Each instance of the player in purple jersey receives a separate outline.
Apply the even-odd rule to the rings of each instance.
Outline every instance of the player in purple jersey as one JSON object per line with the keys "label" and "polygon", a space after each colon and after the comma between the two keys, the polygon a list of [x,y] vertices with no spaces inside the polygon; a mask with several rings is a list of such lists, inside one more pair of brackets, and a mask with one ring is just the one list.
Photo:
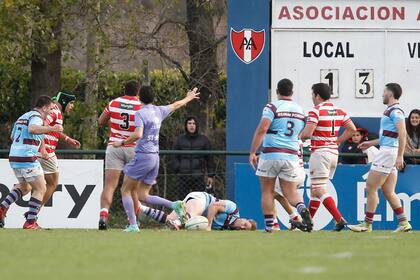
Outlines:
{"label": "player in purple jersey", "polygon": [[[139,199],[149,204],[160,205],[173,209],[183,220],[185,213],[184,204],[180,201],[172,202],[160,197],[149,195],[150,188],[155,184],[159,169],[159,134],[162,121],[176,110],[184,106],[188,103],[199,98],[199,93],[197,87],[188,92],[185,98],[167,106],[156,106],[152,104],[155,98],[155,94],[153,90],[150,86],[143,86],[140,90],[140,100],[144,105],[135,115],[135,131],[125,140],[113,143],[114,147],[118,147],[138,141],[135,150],[136,154],[134,159],[125,166],[124,171],[125,176],[121,190],[123,205],[129,220],[129,225],[125,231],[130,232],[137,232],[139,229],[137,224],[135,211],[131,193],[139,188]],[[145,211],[143,206],[140,211]]]}

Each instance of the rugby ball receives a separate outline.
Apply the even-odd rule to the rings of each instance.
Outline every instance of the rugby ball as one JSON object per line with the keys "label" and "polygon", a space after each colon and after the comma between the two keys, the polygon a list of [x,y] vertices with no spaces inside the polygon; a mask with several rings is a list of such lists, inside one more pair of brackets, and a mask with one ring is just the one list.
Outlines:
{"label": "rugby ball", "polygon": [[197,230],[202,231],[206,230],[206,229],[208,225],[208,220],[206,217],[202,216],[194,216],[187,220],[187,221],[185,224],[185,229],[188,230]]}

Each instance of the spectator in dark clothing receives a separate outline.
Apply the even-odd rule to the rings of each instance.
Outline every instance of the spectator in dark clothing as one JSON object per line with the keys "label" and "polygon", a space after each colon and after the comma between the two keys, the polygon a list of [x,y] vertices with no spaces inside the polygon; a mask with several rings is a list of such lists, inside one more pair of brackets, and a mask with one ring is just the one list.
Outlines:
{"label": "spectator in dark clothing", "polygon": [[[357,132],[353,134],[353,135],[348,141],[344,143],[341,152],[344,153],[363,153],[363,151],[358,148],[358,145],[364,141],[368,140],[368,131],[365,129],[361,128],[357,128]],[[342,157],[341,159],[341,163],[348,164],[363,164],[367,163],[367,158],[363,157]]]}
{"label": "spectator in dark clothing", "polygon": [[[410,113],[406,121],[407,137],[407,141],[405,149],[405,153],[411,155],[420,155],[420,110],[416,109],[415,109],[410,112]],[[418,164],[420,163],[420,159],[416,159],[412,158],[410,159],[406,159],[406,162],[410,164]]]}
{"label": "spectator in dark clothing", "polygon": [[[181,198],[185,197],[190,191],[203,191],[214,192],[214,188],[213,179],[215,175],[214,164],[213,159],[211,155],[175,155],[172,160],[172,167],[178,176],[178,190],[177,195]],[[185,122],[185,134],[181,135],[177,138],[173,148],[175,150],[211,150],[210,140],[204,135],[199,133],[199,124],[195,117],[188,117]]]}

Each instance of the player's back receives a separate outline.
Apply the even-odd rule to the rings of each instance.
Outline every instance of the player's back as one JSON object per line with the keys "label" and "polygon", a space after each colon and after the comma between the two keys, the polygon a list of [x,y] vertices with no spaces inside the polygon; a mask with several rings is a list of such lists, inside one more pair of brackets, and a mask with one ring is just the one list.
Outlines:
{"label": "player's back", "polygon": [[15,123],[11,134],[12,142],[9,154],[9,161],[12,168],[26,168],[35,167],[39,165],[37,160],[37,156],[38,150],[40,146],[44,136],[43,134],[31,134],[29,131],[29,125],[34,124],[39,125],[43,125],[43,120],[39,112],[35,111],[31,111],[22,115]]}
{"label": "player's back", "polygon": [[333,153],[338,155],[338,146],[337,141],[339,134],[340,128],[344,125],[351,120],[345,111],[339,107],[335,106],[332,102],[328,101],[320,104],[314,107],[308,114],[307,124],[315,124],[316,128],[311,138],[311,147],[312,151],[319,150],[325,150]]}
{"label": "player's back", "polygon": [[[113,142],[127,139],[130,135],[135,129],[134,122],[135,114],[141,107],[141,103],[137,96],[131,96],[125,95],[112,100],[109,103],[105,109],[110,117],[110,136],[108,141],[108,145],[112,145]],[[135,146],[135,143],[131,144],[126,145],[128,146]]]}
{"label": "player's back", "polygon": [[277,100],[267,105],[263,113],[263,118],[267,117],[272,120],[272,122],[263,142],[263,157],[268,157],[267,153],[283,153],[292,154],[297,158],[297,153],[299,150],[298,136],[304,127],[305,118],[303,109],[295,102],[287,100]]}
{"label": "player's back", "polygon": [[170,113],[170,108],[167,106],[156,106],[151,104],[147,104],[142,107],[136,114],[135,119],[135,126],[138,127],[138,126],[143,127],[143,136],[137,141],[136,152],[147,153],[159,153],[159,135],[162,122]]}
{"label": "player's back", "polygon": [[223,200],[225,204],[225,210],[222,212],[218,213],[214,219],[212,226],[213,229],[228,229],[228,226],[233,223],[236,219],[240,217],[239,212],[237,206],[233,201],[227,200]]}

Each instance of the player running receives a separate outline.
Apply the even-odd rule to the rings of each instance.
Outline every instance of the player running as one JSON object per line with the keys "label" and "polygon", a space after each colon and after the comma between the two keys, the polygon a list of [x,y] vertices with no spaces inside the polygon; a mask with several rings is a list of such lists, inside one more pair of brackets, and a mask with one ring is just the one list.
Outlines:
{"label": "player running", "polygon": [[140,200],[149,204],[160,205],[175,210],[180,217],[183,218],[185,209],[183,203],[179,201],[172,202],[157,196],[150,196],[149,192],[153,184],[155,184],[159,169],[159,134],[162,121],[166,118],[173,112],[194,100],[199,99],[199,93],[196,88],[188,92],[185,98],[172,104],[165,106],[156,106],[152,104],[155,98],[155,94],[153,90],[150,86],[142,86],[140,90],[140,101],[144,104],[142,108],[135,113],[135,119],[134,121],[135,131],[125,140],[113,142],[113,147],[119,147],[131,144],[138,140],[135,150],[136,154],[134,159],[127,164],[124,169],[125,176],[121,190],[123,205],[129,220],[129,226],[124,230],[127,232],[138,232],[139,230],[136,220],[136,216],[134,206],[134,202],[131,195],[133,191],[139,190]]}
{"label": "player running", "polygon": [[[309,162],[309,167],[311,182],[311,198],[309,204],[309,208],[312,219],[321,203],[321,201],[334,218],[336,222],[335,231],[340,231],[348,224],[342,216],[337,207],[331,195],[327,192],[326,187],[328,180],[333,178],[336,168],[338,160],[338,146],[352,136],[356,132],[356,128],[351,119],[344,110],[336,106],[330,101],[331,93],[331,89],[327,84],[321,83],[317,83],[312,86],[312,99],[315,106],[308,114],[306,125],[301,135],[302,140],[311,138],[311,154]],[[345,132],[338,138],[340,127],[345,127]]]}
{"label": "player running", "polygon": [[[221,200],[217,199],[212,195],[205,192],[191,192],[185,197],[183,201],[185,205],[186,214],[188,218],[196,216],[206,216],[209,222],[207,230],[209,231],[214,230],[256,230],[256,223],[254,220],[242,218],[240,216],[239,210],[235,202],[228,200]],[[168,219],[173,220],[173,224],[181,225],[181,222],[173,211],[168,217]]]}
{"label": "player running", "polygon": [[[304,204],[302,195],[298,194],[296,186],[299,179],[298,169],[300,169],[298,156],[299,150],[299,135],[304,126],[305,118],[303,110],[299,105],[292,101],[293,89],[293,83],[287,79],[283,79],[278,82],[277,89],[278,100],[269,104],[264,108],[261,121],[255,132],[251,147],[249,159],[250,164],[254,167],[258,164],[256,175],[259,176],[262,190],[262,207],[264,215],[265,225],[265,230],[272,233],[274,222],[275,213],[274,200],[274,190],[276,178],[279,177],[281,189],[284,195],[287,199],[298,211],[302,218],[307,231],[311,231],[313,226],[309,211]],[[259,159],[256,155],[257,149],[263,144],[262,152]]]}
{"label": "player running", "polygon": [[404,168],[404,161],[403,156],[406,143],[406,130],[404,113],[398,102],[402,94],[402,90],[399,84],[395,83],[390,83],[386,85],[383,95],[383,103],[388,106],[383,114],[381,118],[380,133],[380,138],[370,141],[366,141],[359,145],[359,148],[364,150],[372,146],[380,145],[380,148],[372,163],[366,183],[367,197],[365,221],[357,225],[348,225],[349,229],[356,232],[371,232],[373,220],[377,206],[379,202],[378,193],[378,188],[381,188],[384,196],[391,206],[397,216],[399,223],[398,228],[393,232],[410,232],[412,228],[405,215],[403,207],[399,198],[395,192],[398,173],[396,169],[400,170]]}
{"label": "player running", "polygon": [[[126,140],[135,129],[134,122],[134,115],[141,107],[141,103],[139,100],[139,92],[141,84],[136,81],[130,81],[125,84],[124,91],[124,95],[110,101],[100,116],[98,121],[99,125],[110,125],[110,134],[105,156],[105,179],[104,188],[101,195],[100,206],[99,230],[106,230],[108,227],[108,213],[112,203],[114,192],[117,187],[120,176],[124,166],[134,158],[135,152],[135,142],[119,147],[114,147],[112,144],[116,141]],[[139,206],[137,194],[132,195],[135,206],[136,211]]]}
{"label": "player running", "polygon": [[[56,189],[58,184],[59,174],[59,170],[57,157],[55,153],[59,140],[62,140],[73,147],[79,149],[80,147],[80,142],[68,136],[62,132],[53,131],[44,136],[43,144],[40,150],[42,156],[38,159],[44,172],[47,189],[42,200],[42,205],[45,205],[51,197]],[[60,91],[57,95],[52,98],[53,102],[53,106],[45,121],[45,125],[53,126],[58,125],[63,126],[63,112],[67,114],[73,110],[75,98],[75,95],[68,94]]]}
{"label": "player running", "polygon": [[34,109],[22,115],[15,123],[11,135],[12,144],[10,149],[9,158],[10,165],[14,172],[19,182],[6,197],[0,205],[0,228],[4,227],[4,219],[11,204],[15,202],[27,193],[31,192],[31,197],[28,204],[29,208],[26,216],[26,221],[23,226],[24,229],[39,229],[37,222],[37,216],[42,204],[42,200],[46,190],[46,185],[43,171],[40,164],[37,159],[37,155],[45,133],[55,132],[60,133],[63,129],[61,125],[57,124],[53,126],[44,126],[44,121],[47,117],[53,108],[53,104],[51,98],[47,96],[40,96],[36,102]]}

